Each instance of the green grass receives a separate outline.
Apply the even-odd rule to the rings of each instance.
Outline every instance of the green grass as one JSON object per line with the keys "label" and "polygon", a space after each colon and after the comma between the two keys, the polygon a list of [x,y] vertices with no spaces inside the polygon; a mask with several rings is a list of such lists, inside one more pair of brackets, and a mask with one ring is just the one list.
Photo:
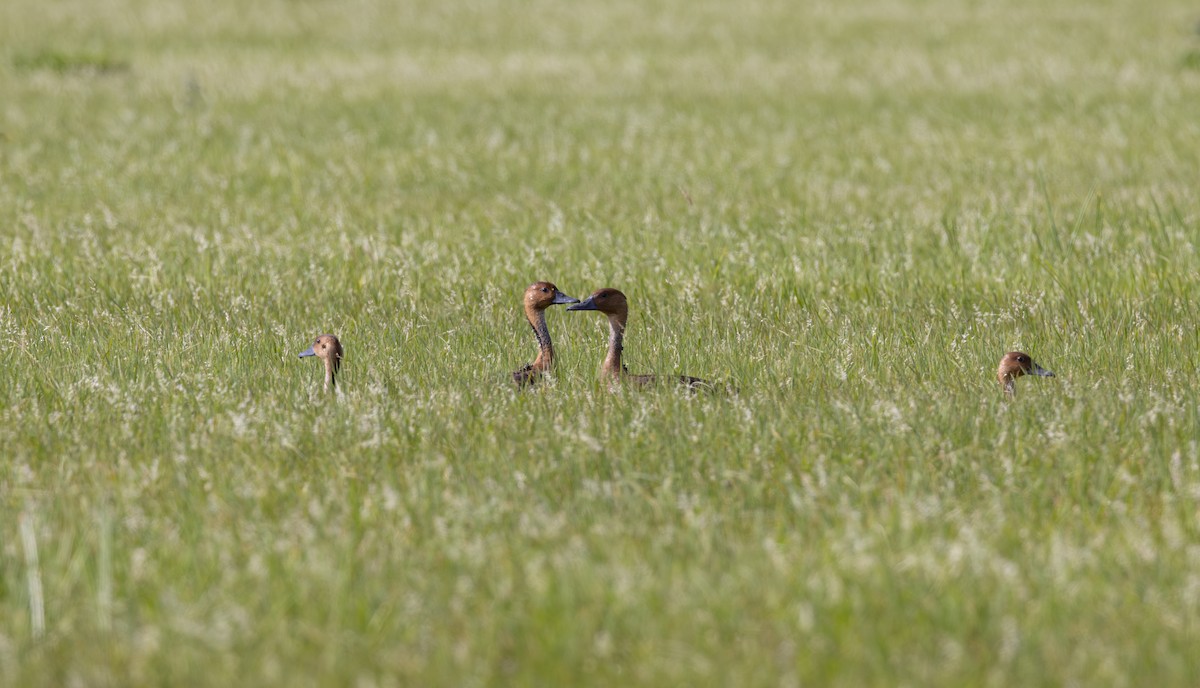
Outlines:
{"label": "green grass", "polygon": [[[1197,685],[1200,681],[1200,225],[1194,3],[871,1],[856,4],[661,0],[652,3],[287,1],[190,3],[111,0],[72,4],[15,0],[0,11],[0,685],[821,685],[864,686]],[[596,380],[607,331],[596,313],[549,312],[561,363],[553,385],[518,395],[504,381],[535,352],[518,304],[524,286],[542,278],[578,298],[603,285],[623,289],[632,305],[625,360],[634,372],[681,373],[736,381],[740,395],[691,397],[671,390],[610,392]],[[323,331],[340,335],[348,352],[337,403],[321,395],[319,366],[295,356]],[[1017,400],[1006,404],[992,375],[1000,354],[1022,347],[1059,377],[1019,380]]]}

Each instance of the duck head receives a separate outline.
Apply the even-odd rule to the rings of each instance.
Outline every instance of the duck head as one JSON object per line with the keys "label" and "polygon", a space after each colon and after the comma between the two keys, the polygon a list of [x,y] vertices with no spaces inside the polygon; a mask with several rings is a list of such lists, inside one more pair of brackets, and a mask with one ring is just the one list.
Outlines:
{"label": "duck head", "polygon": [[574,298],[563,293],[551,282],[541,281],[530,285],[525,291],[524,298],[524,303],[526,310],[542,311],[553,305],[570,304],[579,303],[579,299]]}
{"label": "duck head", "polygon": [[568,307],[568,311],[598,311],[612,317],[626,318],[628,314],[628,306],[626,296],[619,290],[612,288],[604,288],[596,291],[583,301]]}
{"label": "duck head", "polygon": [[326,371],[326,389],[332,388],[336,383],[335,376],[339,369],[344,353],[342,346],[337,337],[331,334],[324,334],[317,337],[309,348],[299,354],[298,358],[316,357],[323,361]]}
{"label": "duck head", "polygon": [[1016,351],[1007,353],[1001,358],[997,371],[997,380],[1004,388],[1006,393],[1013,394],[1015,390],[1015,379],[1024,375],[1029,375],[1045,377],[1054,377],[1055,373],[1040,366],[1027,353]]}
{"label": "duck head", "polygon": [[329,360],[333,360],[335,364],[339,363],[343,355],[343,350],[339,340],[336,336],[329,334],[324,334],[317,337],[309,348],[299,354],[298,357],[302,358],[315,356],[324,361]]}

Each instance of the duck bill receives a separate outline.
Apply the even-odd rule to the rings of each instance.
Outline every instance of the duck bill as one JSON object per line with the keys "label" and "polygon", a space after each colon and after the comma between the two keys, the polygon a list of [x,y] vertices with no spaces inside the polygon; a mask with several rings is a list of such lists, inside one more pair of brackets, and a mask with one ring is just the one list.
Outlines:
{"label": "duck bill", "polygon": [[311,346],[309,348],[302,352],[298,354],[298,358],[302,358],[315,356],[315,352]]}
{"label": "duck bill", "polygon": [[580,303],[580,300],[565,294],[560,291],[556,291],[553,299],[552,304],[556,305],[569,304],[576,304]]}
{"label": "duck bill", "polygon": [[1055,377],[1055,373],[1047,369],[1043,368],[1039,365],[1035,363],[1032,368],[1030,372],[1031,375],[1046,377]]}
{"label": "duck bill", "polygon": [[575,303],[575,305],[568,306],[567,311],[592,311],[599,310],[596,306],[593,297],[590,297],[582,301]]}

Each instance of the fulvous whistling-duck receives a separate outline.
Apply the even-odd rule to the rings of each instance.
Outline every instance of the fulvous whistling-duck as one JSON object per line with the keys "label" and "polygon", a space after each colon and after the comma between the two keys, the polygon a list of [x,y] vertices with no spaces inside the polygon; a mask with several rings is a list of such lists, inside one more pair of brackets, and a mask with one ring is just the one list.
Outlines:
{"label": "fulvous whistling-duck", "polygon": [[568,311],[599,311],[607,316],[610,327],[610,335],[608,352],[602,364],[601,373],[615,381],[629,381],[639,385],[649,385],[668,380],[673,380],[690,389],[713,389],[713,385],[703,379],[687,376],[631,375],[621,362],[624,335],[628,316],[628,306],[626,297],[621,291],[611,288],[604,288],[596,291],[582,302],[568,307]]}
{"label": "fulvous whistling-duck", "polygon": [[514,382],[519,386],[532,385],[546,372],[552,368],[554,360],[554,352],[544,313],[549,306],[563,304],[576,304],[580,301],[563,293],[551,282],[540,281],[529,286],[524,292],[523,305],[525,315],[535,335],[539,348],[539,352],[533,363],[525,366],[512,374]]}
{"label": "fulvous whistling-duck", "polygon": [[336,391],[336,375],[339,369],[344,353],[342,346],[336,336],[329,334],[324,334],[317,337],[309,348],[297,355],[301,358],[316,356],[324,362],[325,370],[325,392]]}
{"label": "fulvous whistling-duck", "polygon": [[1007,353],[1001,358],[997,371],[997,379],[1008,396],[1015,396],[1015,379],[1024,375],[1030,375],[1046,377],[1052,377],[1056,375],[1051,371],[1043,368],[1039,365],[1026,353],[1016,351]]}

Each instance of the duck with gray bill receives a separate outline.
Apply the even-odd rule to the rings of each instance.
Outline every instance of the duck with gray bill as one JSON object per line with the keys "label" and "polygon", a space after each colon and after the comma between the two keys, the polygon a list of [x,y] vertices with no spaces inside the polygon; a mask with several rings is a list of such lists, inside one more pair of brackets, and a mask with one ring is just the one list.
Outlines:
{"label": "duck with gray bill", "polygon": [[512,373],[513,380],[520,388],[533,385],[552,369],[554,362],[554,349],[546,322],[545,312],[551,305],[578,304],[579,300],[563,293],[552,283],[544,281],[532,283],[525,291],[523,297],[523,308],[525,316],[533,331],[538,347],[538,355],[533,362]]}
{"label": "duck with gray bill", "polygon": [[586,299],[579,303],[568,307],[567,311],[598,311],[607,317],[610,329],[610,334],[608,350],[601,367],[602,375],[609,378],[613,383],[629,382],[639,386],[646,386],[669,380],[673,381],[691,390],[715,390],[716,386],[704,379],[683,375],[667,376],[630,374],[622,363],[623,343],[628,317],[628,302],[626,296],[619,290],[612,288],[604,288],[596,291]]}
{"label": "duck with gray bill", "polygon": [[336,378],[344,353],[343,347],[337,337],[331,334],[322,334],[316,338],[309,348],[298,354],[298,358],[316,357],[323,361],[325,369],[325,391],[336,391]]}
{"label": "duck with gray bill", "polygon": [[997,371],[997,379],[1003,388],[1006,395],[1010,397],[1015,396],[1015,382],[1016,378],[1026,375],[1045,377],[1056,377],[1053,372],[1044,368],[1034,361],[1029,354],[1019,351],[1007,352],[1001,359]]}

